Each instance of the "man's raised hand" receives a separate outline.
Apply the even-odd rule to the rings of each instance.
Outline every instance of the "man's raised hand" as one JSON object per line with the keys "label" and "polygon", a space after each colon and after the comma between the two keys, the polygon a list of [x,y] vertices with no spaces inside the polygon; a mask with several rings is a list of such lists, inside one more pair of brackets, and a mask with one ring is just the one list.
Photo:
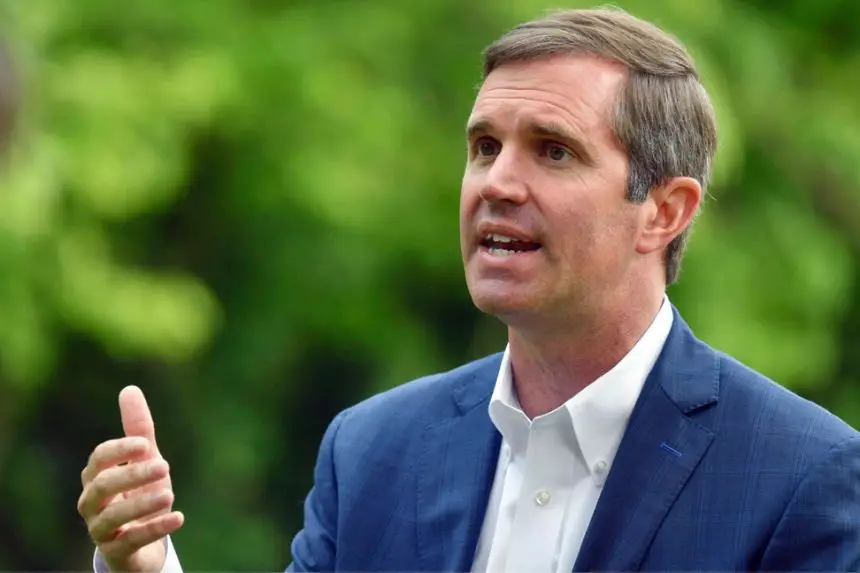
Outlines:
{"label": "man's raised hand", "polygon": [[90,536],[97,546],[99,552],[113,573],[137,572],[156,573],[162,569],[166,556],[164,538],[182,525],[185,517],[179,512],[171,510],[174,499],[167,462],[160,455],[155,438],[154,423],[143,393],[136,386],[128,386],[119,393],[119,404],[125,437],[106,441],[95,448],[82,475],[83,490],[78,502],[78,511],[87,524]]}

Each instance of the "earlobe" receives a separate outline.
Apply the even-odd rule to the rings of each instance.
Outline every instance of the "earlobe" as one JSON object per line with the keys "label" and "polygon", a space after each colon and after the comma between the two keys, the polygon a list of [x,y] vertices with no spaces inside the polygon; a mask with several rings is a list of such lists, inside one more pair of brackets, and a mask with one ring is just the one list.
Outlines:
{"label": "earlobe", "polygon": [[661,251],[676,237],[690,226],[698,210],[702,195],[702,188],[698,181],[689,177],[674,177],[663,185],[652,190],[649,196],[650,208],[648,212],[649,218],[646,222],[637,244],[637,251],[641,254],[647,254],[656,251]]}

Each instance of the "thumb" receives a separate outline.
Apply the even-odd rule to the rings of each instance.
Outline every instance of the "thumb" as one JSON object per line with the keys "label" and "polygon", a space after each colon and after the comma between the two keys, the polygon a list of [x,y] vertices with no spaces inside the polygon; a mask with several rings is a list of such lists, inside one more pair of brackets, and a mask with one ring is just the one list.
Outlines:
{"label": "thumb", "polygon": [[154,423],[150,411],[143,393],[137,386],[127,386],[120,391],[119,398],[119,405],[123,427],[126,437],[137,436],[149,439],[154,455],[158,455],[155,437]]}

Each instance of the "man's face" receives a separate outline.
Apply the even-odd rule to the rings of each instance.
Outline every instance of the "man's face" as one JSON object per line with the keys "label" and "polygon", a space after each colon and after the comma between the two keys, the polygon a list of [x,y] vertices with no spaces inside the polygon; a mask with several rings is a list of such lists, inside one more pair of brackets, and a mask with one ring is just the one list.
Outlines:
{"label": "man's face", "polygon": [[636,261],[636,240],[645,222],[638,207],[626,201],[627,157],[610,132],[609,113],[624,79],[624,69],[609,62],[585,56],[561,56],[548,59],[507,64],[490,73],[480,90],[469,119],[468,159],[462,184],[460,214],[461,246],[469,292],[478,308],[507,322],[568,320],[599,309],[609,297],[618,297],[631,280],[631,269]]}

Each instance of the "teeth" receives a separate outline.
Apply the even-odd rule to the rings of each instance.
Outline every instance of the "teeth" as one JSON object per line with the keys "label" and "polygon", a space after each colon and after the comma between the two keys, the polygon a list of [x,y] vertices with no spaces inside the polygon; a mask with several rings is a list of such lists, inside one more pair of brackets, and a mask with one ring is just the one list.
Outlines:
{"label": "teeth", "polygon": [[504,243],[508,243],[518,241],[516,239],[502,235],[494,234],[490,234],[486,236],[486,239],[490,241]]}
{"label": "teeth", "polygon": [[505,257],[516,254],[517,251],[505,249],[494,248],[490,248],[489,253],[493,256],[501,257]]}

